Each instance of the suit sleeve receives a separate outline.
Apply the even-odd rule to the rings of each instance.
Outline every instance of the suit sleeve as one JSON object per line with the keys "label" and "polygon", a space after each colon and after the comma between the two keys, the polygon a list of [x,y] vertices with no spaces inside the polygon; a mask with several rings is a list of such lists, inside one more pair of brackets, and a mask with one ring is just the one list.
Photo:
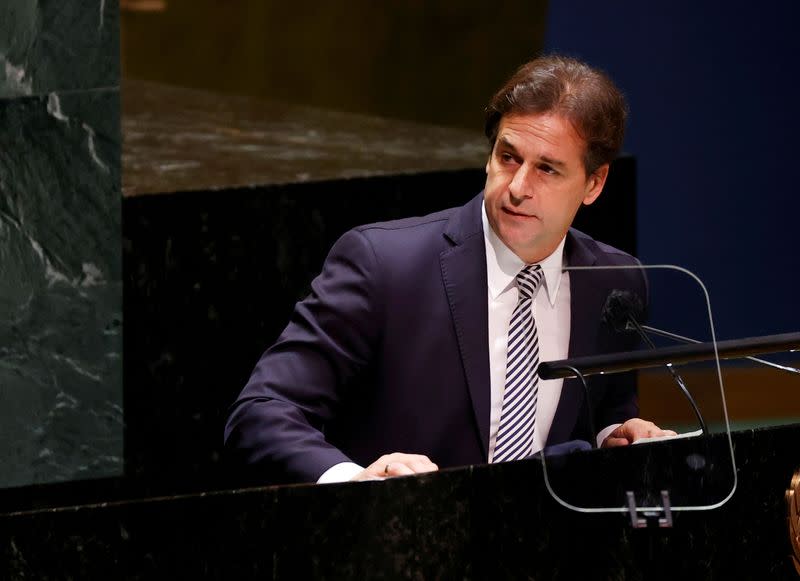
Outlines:
{"label": "suit sleeve", "polygon": [[374,250],[362,232],[354,230],[347,233],[335,244],[325,262],[321,274],[313,281],[311,295],[297,304],[288,325],[275,344],[262,355],[245,387],[231,408],[225,431],[226,452],[239,464],[247,465],[252,476],[262,482],[315,482],[331,465],[351,461],[344,453],[327,442],[323,433],[325,424],[335,415],[348,381],[367,365],[380,338],[377,270],[378,264]]}

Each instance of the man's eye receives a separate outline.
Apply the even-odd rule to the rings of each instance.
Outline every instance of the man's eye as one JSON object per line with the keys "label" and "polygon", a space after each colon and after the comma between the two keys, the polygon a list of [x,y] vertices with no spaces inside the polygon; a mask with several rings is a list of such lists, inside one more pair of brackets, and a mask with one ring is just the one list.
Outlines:
{"label": "man's eye", "polygon": [[543,164],[539,166],[540,170],[547,174],[552,175],[556,174],[557,172],[552,166],[545,164]]}
{"label": "man's eye", "polygon": [[514,161],[514,157],[509,153],[501,153],[501,160],[504,162],[510,162]]}

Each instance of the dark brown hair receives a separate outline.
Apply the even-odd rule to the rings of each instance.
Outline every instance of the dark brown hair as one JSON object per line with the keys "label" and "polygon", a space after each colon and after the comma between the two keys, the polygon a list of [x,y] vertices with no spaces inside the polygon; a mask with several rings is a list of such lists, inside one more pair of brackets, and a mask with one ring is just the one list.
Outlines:
{"label": "dark brown hair", "polygon": [[486,109],[485,132],[493,149],[501,119],[505,115],[521,114],[552,113],[560,115],[569,120],[578,134],[586,143],[584,164],[587,175],[594,173],[600,166],[613,160],[621,148],[624,135],[625,120],[627,115],[625,101],[620,91],[606,75],[575,59],[554,55],[537,58],[523,65],[491,99]]}

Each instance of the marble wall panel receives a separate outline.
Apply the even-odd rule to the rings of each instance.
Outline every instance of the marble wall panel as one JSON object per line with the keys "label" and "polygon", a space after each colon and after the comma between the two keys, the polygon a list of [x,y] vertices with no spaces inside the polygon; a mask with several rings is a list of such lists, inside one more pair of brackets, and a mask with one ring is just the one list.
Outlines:
{"label": "marble wall panel", "polygon": [[114,89],[0,101],[0,244],[0,352],[0,486],[114,474],[121,470],[122,428],[121,387],[121,291],[119,153],[118,92]]}
{"label": "marble wall panel", "polygon": [[115,475],[122,472],[122,340],[120,138],[118,43],[118,6],[116,0],[79,1],[7,0],[0,9],[0,487]]}
{"label": "marble wall panel", "polygon": [[119,15],[118,0],[3,0],[0,10],[0,97],[4,98],[70,90],[118,86],[120,73],[119,58]]}

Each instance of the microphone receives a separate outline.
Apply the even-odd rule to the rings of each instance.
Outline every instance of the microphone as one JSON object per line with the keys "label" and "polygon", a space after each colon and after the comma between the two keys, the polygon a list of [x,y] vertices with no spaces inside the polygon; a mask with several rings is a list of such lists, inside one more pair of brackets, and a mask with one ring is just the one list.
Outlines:
{"label": "microphone", "polygon": [[644,317],[645,310],[644,305],[639,295],[630,291],[617,289],[613,289],[609,294],[607,298],[601,315],[602,321],[618,332],[628,332],[634,329],[630,324],[632,320],[638,321]]}
{"label": "microphone", "polygon": [[[644,305],[639,295],[627,290],[614,289],[609,293],[601,315],[603,321],[617,332],[630,332],[635,331],[651,350],[657,348],[638,321],[643,318],[645,310]],[[669,362],[666,366],[674,381],[689,403],[704,434],[708,433],[707,427],[698,406],[687,387],[683,379],[672,366]]]}

